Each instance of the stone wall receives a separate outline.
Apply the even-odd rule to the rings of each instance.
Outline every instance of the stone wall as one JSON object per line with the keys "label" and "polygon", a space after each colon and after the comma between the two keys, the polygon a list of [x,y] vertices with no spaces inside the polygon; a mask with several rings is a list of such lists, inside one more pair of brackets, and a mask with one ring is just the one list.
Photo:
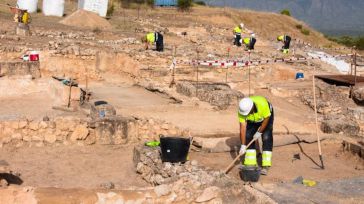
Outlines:
{"label": "stone wall", "polygon": [[125,117],[117,116],[94,120],[87,118],[80,118],[71,116],[65,117],[58,117],[51,119],[46,117],[39,121],[24,119],[13,121],[0,121],[0,147],[7,145],[17,146],[30,145],[35,145],[39,146],[57,144],[62,144],[66,145],[70,144],[89,145],[95,144],[108,145],[115,145],[138,142],[143,142],[153,140],[159,140],[159,134],[180,136],[184,135],[188,136],[189,132],[178,128],[171,124],[160,120]]}
{"label": "stone wall", "polygon": [[40,70],[40,63],[38,62],[26,62],[20,61],[22,62],[0,62],[0,76],[19,76],[30,75],[34,78],[39,78],[41,77]]}
{"label": "stone wall", "polygon": [[238,91],[231,89],[229,85],[221,83],[208,83],[206,82],[197,84],[196,82],[184,81],[179,81],[176,85],[176,89],[178,93],[191,97],[196,96],[196,90],[197,92],[197,98],[202,101],[205,101],[209,103],[214,106],[216,106],[220,109],[225,109],[232,105],[236,105],[239,100],[245,95]]}
{"label": "stone wall", "polygon": [[276,203],[264,194],[246,185],[242,181],[229,177],[221,171],[216,171],[199,165],[197,161],[188,161],[184,164],[176,163],[175,164],[167,162],[162,163],[160,156],[160,152],[159,147],[153,148],[142,146],[137,146],[134,150],[134,162],[136,166],[136,170],[144,180],[153,185],[157,185],[153,190],[160,196],[169,196],[174,202],[187,203],[256,203]]}
{"label": "stone wall", "polygon": [[[364,136],[363,131],[361,127],[364,127],[363,122],[363,118],[361,109],[350,97],[350,87],[331,85],[326,83],[320,80],[317,80],[316,89],[316,96],[317,112],[322,115],[319,115],[319,119],[322,123],[321,124],[321,130],[325,133],[337,133],[344,134],[352,136]],[[314,102],[313,97],[312,90],[308,90],[301,92],[301,99],[303,103],[314,109]]]}

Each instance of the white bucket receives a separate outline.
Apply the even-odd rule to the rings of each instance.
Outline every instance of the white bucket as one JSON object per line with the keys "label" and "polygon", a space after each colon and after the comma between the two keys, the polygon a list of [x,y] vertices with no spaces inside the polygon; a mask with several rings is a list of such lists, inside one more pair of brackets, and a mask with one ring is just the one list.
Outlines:
{"label": "white bucket", "polygon": [[43,14],[46,16],[57,16],[62,17],[64,14],[64,8],[65,0],[43,0],[42,11],[43,9]]}
{"label": "white bucket", "polygon": [[37,12],[37,8],[38,0],[18,0],[17,3],[18,7],[21,9],[26,10],[30,13],[32,13]]}
{"label": "white bucket", "polygon": [[81,9],[97,13],[98,15],[102,17],[106,17],[108,5],[108,0],[79,0],[78,3],[78,9]]}

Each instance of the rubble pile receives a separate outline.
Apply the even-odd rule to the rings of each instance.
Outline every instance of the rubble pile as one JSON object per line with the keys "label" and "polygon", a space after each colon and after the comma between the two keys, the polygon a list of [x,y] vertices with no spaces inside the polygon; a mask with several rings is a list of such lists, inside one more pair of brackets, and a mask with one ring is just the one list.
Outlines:
{"label": "rubble pile", "polygon": [[152,185],[157,185],[154,190],[158,196],[167,196],[175,202],[182,202],[191,203],[191,202],[202,203],[275,203],[270,198],[249,186],[245,186],[242,182],[227,176],[222,171],[215,171],[199,165],[197,161],[194,160],[183,163],[175,163],[175,164],[167,162],[162,163],[160,156],[160,149],[142,146],[137,146],[134,150],[134,161],[137,173],[141,174],[142,178]]}
{"label": "rubble pile", "polygon": [[243,98],[245,96],[241,92],[237,91],[231,89],[229,85],[221,83],[208,83],[206,82],[197,84],[196,82],[184,81],[179,81],[176,85],[176,89],[178,93],[191,97],[196,96],[196,94],[200,101],[205,101],[216,107],[220,109],[225,109],[232,105],[236,105],[239,99]]}

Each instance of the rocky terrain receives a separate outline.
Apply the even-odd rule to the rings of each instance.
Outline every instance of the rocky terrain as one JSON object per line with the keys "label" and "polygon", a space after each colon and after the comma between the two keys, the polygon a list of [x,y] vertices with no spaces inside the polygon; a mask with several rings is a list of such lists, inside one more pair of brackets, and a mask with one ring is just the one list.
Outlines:
{"label": "rocky terrain", "polygon": [[[66,2],[66,17],[46,17],[39,13],[33,14],[29,36],[16,35],[16,26],[7,7],[0,7],[0,138],[0,203],[119,203],[262,203],[289,202],[299,196],[285,192],[289,188],[297,191],[304,187],[305,193],[299,197],[303,203],[307,201],[321,203],[332,201],[357,203],[363,196],[352,191],[353,201],[347,198],[344,193],[355,189],[357,185],[345,185],[358,178],[362,179],[364,167],[363,160],[363,89],[359,82],[354,86],[335,85],[316,79],[316,93],[319,128],[326,170],[320,170],[318,155],[312,80],[314,74],[339,74],[338,68],[317,58],[311,59],[309,53],[323,51],[325,55],[340,55],[345,64],[352,61],[352,53],[325,39],[322,34],[311,29],[311,35],[304,35],[296,27],[300,22],[292,18],[276,14],[229,9],[202,7],[196,6],[190,13],[182,13],[170,8],[143,9],[140,13],[133,9],[120,9],[117,4],[115,12],[108,20],[92,15],[96,29],[60,23],[67,18],[68,22],[79,15],[70,15],[76,11],[75,2]],[[241,181],[238,168],[234,168],[227,176],[222,170],[234,159],[239,144],[239,124],[237,120],[236,106],[239,99],[249,95],[264,95],[273,104],[275,112],[273,166],[268,175],[255,184]],[[143,143],[150,141],[158,141],[161,135],[194,138],[189,155],[189,162],[176,164],[161,162],[159,148],[146,148]],[[257,35],[256,49],[248,53],[241,47],[232,46],[232,28],[241,22]],[[164,33],[165,52],[158,52],[144,49],[141,37],[152,30]],[[333,181],[343,195],[337,196],[335,191],[305,187],[300,184],[291,186],[292,181],[299,176],[321,182],[323,187]],[[289,33],[294,39],[290,55],[284,55],[276,49],[282,46],[272,39],[285,32]],[[38,51],[40,61],[32,62],[22,60],[31,51]],[[303,79],[295,80],[297,72],[305,74]],[[314,193],[326,195],[312,200]],[[1,3],[15,3],[9,0]],[[358,75],[363,73],[358,67]]]}

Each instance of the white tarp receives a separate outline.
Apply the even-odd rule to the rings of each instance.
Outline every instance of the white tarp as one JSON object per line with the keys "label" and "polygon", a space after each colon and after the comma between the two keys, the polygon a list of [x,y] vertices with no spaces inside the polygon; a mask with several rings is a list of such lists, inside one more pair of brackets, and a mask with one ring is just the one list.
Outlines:
{"label": "white tarp", "polygon": [[21,9],[27,10],[30,14],[31,13],[37,12],[37,8],[38,0],[18,0],[17,3],[18,7]]}
{"label": "white tarp", "polygon": [[83,9],[85,10],[94,12],[98,14],[99,16],[106,17],[108,5],[108,0],[79,0],[78,3],[78,7],[79,9]]}
{"label": "white tarp", "polygon": [[336,69],[340,71],[342,73],[348,73],[350,69],[350,64],[349,64],[343,60],[339,59],[336,58],[324,52],[315,51],[313,52],[309,52],[308,55],[312,57],[320,57],[320,60],[336,67]]}
{"label": "white tarp", "polygon": [[64,14],[64,8],[65,0],[43,0],[43,7],[42,5],[43,14],[46,16],[57,16],[62,17]]}

